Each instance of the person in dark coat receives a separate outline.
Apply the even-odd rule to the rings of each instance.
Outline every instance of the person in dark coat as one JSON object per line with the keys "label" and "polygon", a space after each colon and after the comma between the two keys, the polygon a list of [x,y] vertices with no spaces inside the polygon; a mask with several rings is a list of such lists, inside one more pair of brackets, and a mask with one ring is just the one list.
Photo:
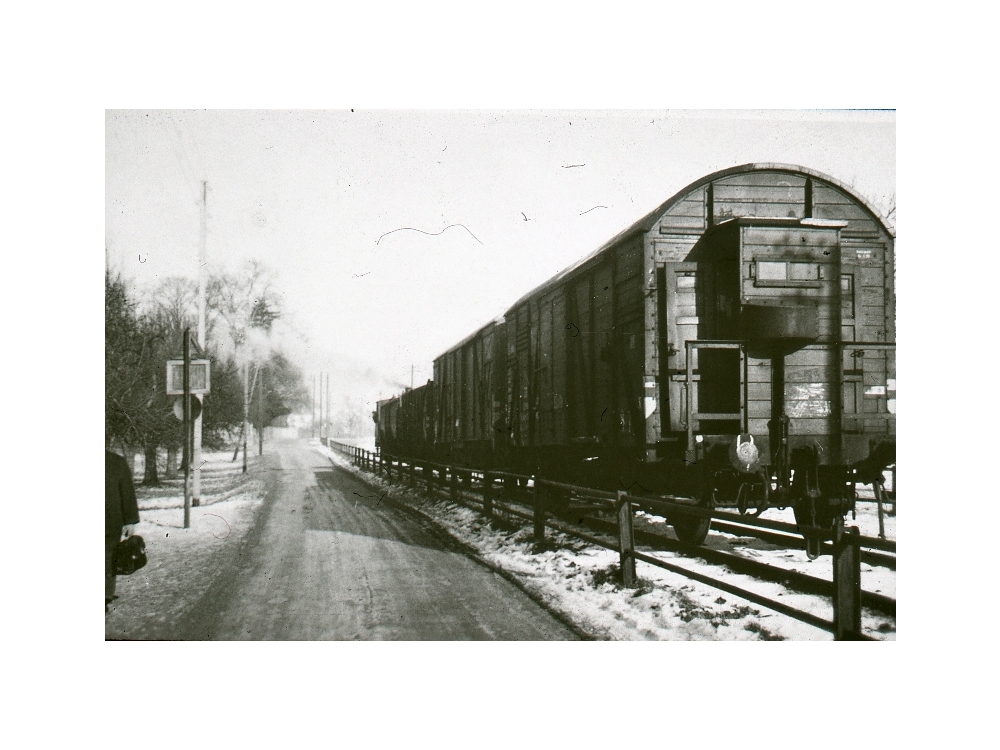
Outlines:
{"label": "person in dark coat", "polygon": [[132,476],[125,459],[114,453],[106,450],[106,477],[105,481],[106,503],[105,565],[106,575],[106,607],[115,597],[116,577],[113,569],[112,560],[115,547],[123,537],[128,538],[134,534],[139,520],[137,501]]}

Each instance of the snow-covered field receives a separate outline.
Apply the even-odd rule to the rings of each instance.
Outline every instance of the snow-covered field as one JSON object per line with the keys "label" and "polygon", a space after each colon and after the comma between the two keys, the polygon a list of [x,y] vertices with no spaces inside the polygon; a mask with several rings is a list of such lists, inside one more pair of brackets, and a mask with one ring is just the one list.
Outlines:
{"label": "snow-covered field", "polygon": [[117,599],[111,605],[105,619],[105,637],[109,639],[147,639],[170,638],[190,607],[202,597],[213,581],[217,570],[229,554],[235,552],[254,521],[254,514],[264,498],[264,484],[254,470],[257,459],[251,457],[251,470],[244,476],[241,461],[231,462],[231,453],[205,453],[202,474],[202,496],[200,506],[191,509],[189,529],[183,528],[183,486],[180,479],[167,480],[159,487],[136,486],[141,519],[137,531],[146,543],[147,565],[130,576],[118,576]]}
{"label": "snow-covered field", "polygon": [[[363,477],[370,483],[391,491],[393,497],[428,515],[492,564],[514,575],[525,588],[595,637],[617,640],[832,640],[832,634],[681,576],[641,562],[636,565],[641,586],[629,590],[618,584],[618,554],[547,529],[545,544],[535,546],[529,523],[490,526],[478,512],[444,499],[432,499],[353,467],[344,457],[314,441],[314,448],[335,463]],[[828,620],[832,619],[832,606],[828,598],[798,593],[783,586],[732,573],[716,565],[670,553],[638,547],[641,551],[765,596]],[[829,555],[810,562],[803,551],[783,549],[757,539],[713,532],[705,545],[830,580],[833,566]],[[865,589],[895,597],[895,572],[862,564],[862,584]],[[862,629],[876,638],[895,639],[895,618],[865,610]],[[871,530],[873,507],[861,502],[856,522],[863,534],[877,534],[877,517]],[[635,527],[664,525],[663,519],[639,512]],[[794,520],[770,510],[767,518]]]}

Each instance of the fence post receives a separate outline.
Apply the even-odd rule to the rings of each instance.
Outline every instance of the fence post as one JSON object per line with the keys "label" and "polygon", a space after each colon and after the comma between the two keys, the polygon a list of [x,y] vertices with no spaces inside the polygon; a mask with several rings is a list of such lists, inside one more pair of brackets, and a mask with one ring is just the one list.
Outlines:
{"label": "fence post", "polygon": [[625,491],[617,491],[617,509],[619,533],[620,565],[625,587],[634,589],[637,584],[634,551],[633,517],[631,504]]}
{"label": "fence post", "polygon": [[886,496],[883,481],[880,479],[873,482],[873,488],[877,503],[879,530],[878,535],[880,539],[886,539],[884,525],[884,501]]}
{"label": "fence post", "polygon": [[894,463],[891,468],[892,494],[891,492],[892,509],[888,513],[889,516],[894,517],[896,516],[896,503],[897,499],[896,482],[896,464]]}
{"label": "fence post", "polygon": [[861,592],[860,569],[860,535],[857,527],[850,527],[845,530],[842,518],[839,518],[834,528],[833,549],[833,611],[834,634],[836,640],[855,640],[861,631]]}
{"label": "fence post", "polygon": [[483,511],[484,515],[488,521],[492,521],[492,503],[491,492],[493,480],[493,476],[488,472],[484,472],[483,501]]}
{"label": "fence post", "polygon": [[434,480],[434,466],[425,464],[423,468],[423,474],[426,484],[426,494],[430,497],[434,497],[434,490],[433,486]]}
{"label": "fence post", "polygon": [[537,475],[534,482],[533,503],[533,526],[534,540],[537,544],[543,542],[545,537],[545,514],[546,492]]}

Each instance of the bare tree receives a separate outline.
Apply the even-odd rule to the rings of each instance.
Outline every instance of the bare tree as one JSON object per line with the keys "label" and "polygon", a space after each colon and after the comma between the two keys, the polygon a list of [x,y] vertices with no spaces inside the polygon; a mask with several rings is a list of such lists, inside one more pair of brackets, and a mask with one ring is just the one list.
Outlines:
{"label": "bare tree", "polygon": [[270,355],[271,343],[268,336],[274,323],[280,316],[280,299],[274,287],[270,274],[264,266],[255,259],[247,263],[240,274],[223,274],[212,278],[207,289],[210,307],[217,312],[219,327],[223,330],[232,346],[232,353],[243,374],[243,422],[244,464],[246,460],[246,441],[249,428],[250,402],[256,372]]}
{"label": "bare tree", "polygon": [[235,274],[225,273],[211,277],[207,289],[208,307],[214,310],[220,325],[236,349],[251,355],[247,348],[254,344],[251,335],[252,331],[270,332],[273,323],[280,317],[280,299],[275,289],[269,271],[258,261],[251,259],[241,273]]}

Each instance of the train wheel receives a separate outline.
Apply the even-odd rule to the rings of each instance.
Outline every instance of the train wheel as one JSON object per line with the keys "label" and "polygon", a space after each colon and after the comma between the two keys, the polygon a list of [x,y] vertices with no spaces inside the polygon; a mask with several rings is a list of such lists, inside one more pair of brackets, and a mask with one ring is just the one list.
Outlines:
{"label": "train wheel", "polygon": [[[710,528],[711,518],[706,517],[677,515],[670,519],[675,532],[678,538],[682,543],[693,546],[699,546],[705,541]],[[697,507],[711,509],[714,505],[710,496],[700,502]]]}
{"label": "train wheel", "polygon": [[710,527],[711,519],[707,518],[692,517],[688,517],[684,519],[672,519],[672,525],[678,538],[682,543],[693,546],[698,546],[702,544],[707,537]]}

